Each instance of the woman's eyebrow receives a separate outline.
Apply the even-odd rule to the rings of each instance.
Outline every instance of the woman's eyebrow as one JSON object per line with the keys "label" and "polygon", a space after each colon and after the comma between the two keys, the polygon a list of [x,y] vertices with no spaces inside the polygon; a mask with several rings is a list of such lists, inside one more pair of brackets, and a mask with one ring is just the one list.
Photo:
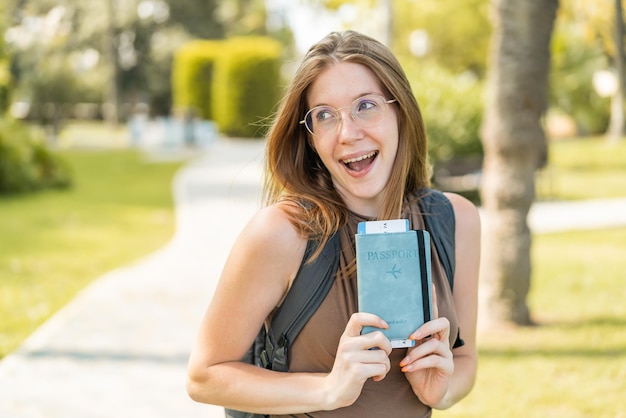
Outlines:
{"label": "woman's eyebrow", "polygon": [[[354,96],[351,100],[349,105],[348,106],[352,105],[355,101],[363,97],[371,95],[378,95],[384,97],[386,96],[383,93],[375,91],[368,91]],[[330,104],[324,102],[320,102],[317,104],[313,105],[308,109],[311,109],[320,106],[328,106],[337,109],[341,108],[340,107],[336,107]]]}

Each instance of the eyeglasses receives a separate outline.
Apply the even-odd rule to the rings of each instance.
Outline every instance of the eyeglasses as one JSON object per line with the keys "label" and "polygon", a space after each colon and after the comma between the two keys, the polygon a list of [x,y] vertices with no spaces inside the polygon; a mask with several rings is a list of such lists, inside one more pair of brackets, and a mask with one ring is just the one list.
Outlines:
{"label": "eyeglasses", "polygon": [[[386,112],[387,104],[393,103],[398,100],[392,99],[388,100],[379,95],[372,94],[363,96],[355,100],[350,107],[350,114],[355,124],[361,128],[371,128],[377,126],[384,120]],[[337,109],[331,106],[322,105],[310,109],[305,115],[304,119],[298,123],[304,124],[306,128],[312,135],[319,136],[324,136],[336,133],[339,125],[342,120],[340,112],[343,108]]]}

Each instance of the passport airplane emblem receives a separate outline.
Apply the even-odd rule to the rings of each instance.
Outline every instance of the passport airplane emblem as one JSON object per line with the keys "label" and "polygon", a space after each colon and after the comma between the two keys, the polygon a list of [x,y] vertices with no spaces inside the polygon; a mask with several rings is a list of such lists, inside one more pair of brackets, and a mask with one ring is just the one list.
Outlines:
{"label": "passport airplane emblem", "polygon": [[387,271],[387,273],[393,275],[394,279],[398,279],[398,275],[401,274],[401,269],[397,269],[397,265],[395,264],[394,264],[391,270]]}

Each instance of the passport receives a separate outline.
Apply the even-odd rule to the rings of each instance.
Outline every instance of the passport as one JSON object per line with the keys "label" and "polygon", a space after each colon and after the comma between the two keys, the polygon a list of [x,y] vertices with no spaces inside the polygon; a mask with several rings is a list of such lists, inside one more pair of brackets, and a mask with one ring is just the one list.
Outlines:
{"label": "passport", "polygon": [[364,327],[362,334],[381,330],[391,341],[404,340],[425,322],[432,319],[432,292],[430,236],[427,230],[411,230],[402,232],[374,233],[357,233],[355,237],[356,243],[356,255],[358,298],[359,311],[376,314],[387,322],[389,326],[387,330],[371,327]]}

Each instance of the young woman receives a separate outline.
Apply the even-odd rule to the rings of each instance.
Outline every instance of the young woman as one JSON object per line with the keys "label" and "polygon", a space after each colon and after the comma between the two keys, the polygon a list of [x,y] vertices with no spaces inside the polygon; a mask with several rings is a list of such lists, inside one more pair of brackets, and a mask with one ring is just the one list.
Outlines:
{"label": "young woman", "polygon": [[[433,282],[436,299],[435,319],[424,324],[410,336],[418,343],[413,348],[395,349],[381,332],[360,335],[364,326],[387,328],[387,324],[374,314],[358,313],[355,264],[354,236],[358,222],[366,220],[408,218],[413,229],[424,229],[424,220],[417,203],[430,185],[426,138],[422,117],[406,76],[395,57],[384,45],[357,32],[331,33],[309,50],[289,87],[267,138],[267,205],[250,220],[233,247],[203,322],[189,364],[188,394],[196,401],[275,416],[338,417],[430,417],[432,408],[448,408],[469,393],[474,383],[477,363],[475,338],[480,237],[479,215],[473,204],[458,195],[446,194],[454,207],[456,267],[453,293],[435,251],[432,256]],[[288,373],[267,370],[240,362],[264,322],[287,294],[301,264],[308,239],[324,240],[338,232],[341,245],[340,265],[328,296],[291,345]],[[465,343],[459,347],[455,343],[459,330]]]}

